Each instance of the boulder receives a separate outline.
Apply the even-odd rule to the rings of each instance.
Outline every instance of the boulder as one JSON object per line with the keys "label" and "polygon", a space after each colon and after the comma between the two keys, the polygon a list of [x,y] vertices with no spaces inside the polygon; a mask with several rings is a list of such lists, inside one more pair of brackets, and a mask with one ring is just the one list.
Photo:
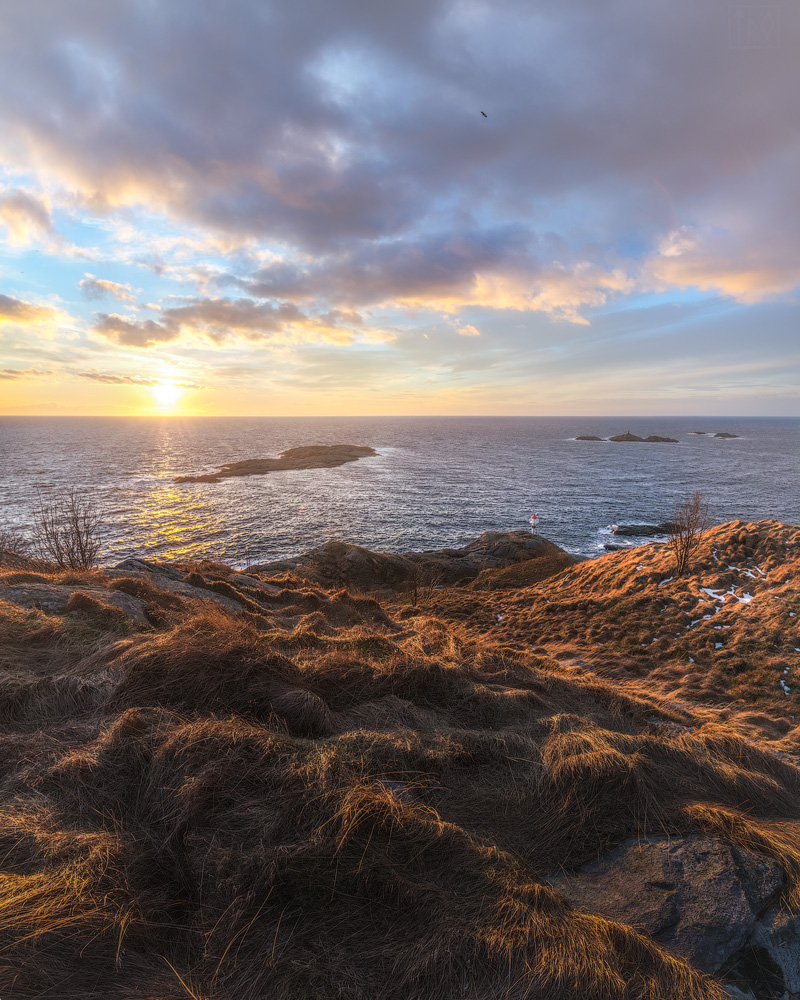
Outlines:
{"label": "boulder", "polygon": [[678,443],[678,440],[673,438],[655,435],[650,435],[645,439],[645,442],[652,443],[664,442],[669,443]]}
{"label": "boulder", "polygon": [[628,841],[597,861],[588,864],[572,875],[552,879],[553,886],[580,910],[635,927],[706,973],[717,973],[746,947],[756,930],[760,914],[771,904],[783,886],[783,873],[778,863],[745,849],[708,837],[697,835],[674,839],[653,837]]}
{"label": "boulder", "polygon": [[576,436],[575,440],[584,441],[603,441],[606,439],[593,435],[580,435]]}
{"label": "boulder", "polygon": [[[0,587],[0,598],[16,604],[22,607],[39,609],[48,614],[60,614],[73,609],[77,610],[84,609],[100,604],[115,608],[127,617],[140,624],[147,625],[150,623],[145,615],[143,602],[137,598],[120,592],[92,586],[29,583],[25,584]],[[90,599],[83,602],[74,600],[81,597]]]}
{"label": "boulder", "polygon": [[718,432],[713,435],[715,438],[728,439],[734,439],[739,437],[738,435],[727,432]]}
{"label": "boulder", "polygon": [[[214,601],[234,613],[240,613],[243,609],[243,605],[234,599],[205,588],[194,586],[186,581],[187,574],[167,564],[156,564],[140,559],[125,559],[113,568],[97,571],[111,582],[115,579],[131,578],[146,579],[155,587],[167,591],[185,599]],[[251,585],[265,587],[258,580],[253,580]],[[278,593],[280,588],[269,587],[269,592]]]}
{"label": "boulder", "polygon": [[628,431],[623,434],[613,436],[608,439],[609,441],[620,442],[626,441],[643,442],[645,439]]}

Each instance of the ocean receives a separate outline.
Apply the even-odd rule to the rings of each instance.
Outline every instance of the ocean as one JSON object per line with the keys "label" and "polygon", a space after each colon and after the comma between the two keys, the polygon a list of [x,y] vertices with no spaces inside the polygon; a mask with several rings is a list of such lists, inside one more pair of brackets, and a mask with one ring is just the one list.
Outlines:
{"label": "ocean", "polygon": [[[576,555],[602,554],[615,525],[669,520],[677,503],[699,489],[709,498],[711,522],[770,518],[800,523],[800,418],[620,417],[448,417],[314,418],[123,417],[113,418],[0,417],[0,527],[29,525],[37,496],[72,487],[89,494],[102,514],[103,563],[111,564],[131,555],[172,559],[208,557],[240,566],[282,558],[336,538],[386,552],[460,546],[485,531],[527,528],[531,513],[537,513],[540,533]],[[287,471],[205,484],[174,484],[175,476],[210,471],[227,462],[272,456],[296,445],[339,443],[373,446],[378,455],[333,469]],[[678,444],[574,441],[578,434],[608,437],[628,430],[643,437],[653,434],[678,438]],[[712,437],[722,431],[738,435],[734,440]]]}

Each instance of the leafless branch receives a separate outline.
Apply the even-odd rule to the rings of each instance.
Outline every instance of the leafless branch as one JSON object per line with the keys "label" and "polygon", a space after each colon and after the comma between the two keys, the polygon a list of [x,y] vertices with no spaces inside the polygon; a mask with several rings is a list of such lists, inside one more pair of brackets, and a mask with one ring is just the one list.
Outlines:
{"label": "leafless branch", "polygon": [[707,524],[708,516],[708,503],[703,493],[697,490],[693,496],[680,503],[676,508],[668,536],[668,544],[676,558],[676,575],[681,576],[688,571],[692,554],[698,543],[701,535]]}
{"label": "leafless branch", "polygon": [[91,501],[73,488],[51,497],[45,497],[40,494],[34,514],[33,533],[34,546],[39,557],[66,569],[88,569],[97,565],[100,549],[100,543],[98,535],[99,523],[99,514]]}

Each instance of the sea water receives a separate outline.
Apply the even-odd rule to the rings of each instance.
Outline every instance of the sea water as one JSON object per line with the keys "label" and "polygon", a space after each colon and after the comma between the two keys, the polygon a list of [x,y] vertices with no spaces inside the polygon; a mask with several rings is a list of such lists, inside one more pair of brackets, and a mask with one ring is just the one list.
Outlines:
{"label": "sea water", "polygon": [[[0,526],[29,526],[37,499],[71,487],[89,495],[101,512],[104,563],[111,563],[130,555],[164,558],[209,557],[240,566],[285,557],[336,538],[386,552],[460,546],[486,530],[526,529],[531,513],[538,514],[539,532],[573,553],[596,556],[611,542],[613,525],[668,521],[677,503],[699,489],[708,497],[711,521],[771,519],[800,523],[800,420],[793,418],[622,417],[533,417],[229,418],[181,417],[99,418],[1,417],[0,422]],[[212,471],[226,462],[268,457],[298,445],[339,443],[372,446],[378,455],[333,469],[285,471],[208,483],[175,484],[176,476]],[[578,434],[606,437],[628,431],[643,437],[653,434],[678,438],[678,443],[625,443],[576,441]],[[734,439],[714,438],[715,431],[736,434]]]}

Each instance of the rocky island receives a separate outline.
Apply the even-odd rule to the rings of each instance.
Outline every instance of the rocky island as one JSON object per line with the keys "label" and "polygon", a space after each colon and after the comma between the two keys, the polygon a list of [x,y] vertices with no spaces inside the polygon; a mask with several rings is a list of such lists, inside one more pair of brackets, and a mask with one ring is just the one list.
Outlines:
{"label": "rocky island", "polygon": [[370,447],[351,445],[317,445],[297,447],[283,451],[275,458],[245,460],[224,465],[215,473],[181,476],[174,479],[174,483],[216,483],[225,478],[265,474],[277,471],[308,469],[333,468],[366,457],[374,456],[378,453]]}
{"label": "rocky island", "polygon": [[575,440],[582,441],[599,441],[626,442],[659,443],[659,442],[674,443],[678,443],[678,440],[673,438],[655,435],[651,435],[646,438],[633,434],[629,431],[623,434],[616,435],[606,439],[593,435],[582,435],[576,436]]}
{"label": "rocky island", "polygon": [[244,572],[213,561],[156,562],[135,558],[100,569],[75,572],[0,551],[0,840],[0,996],[18,999],[103,1000],[108,997],[297,998],[380,1000],[511,997],[571,1000],[799,1000],[800,985],[800,528],[775,521],[718,524],[701,535],[688,575],[676,577],[673,553],[658,542],[580,562],[539,535],[488,532],[466,545],[423,553],[378,553],[340,541]]}

